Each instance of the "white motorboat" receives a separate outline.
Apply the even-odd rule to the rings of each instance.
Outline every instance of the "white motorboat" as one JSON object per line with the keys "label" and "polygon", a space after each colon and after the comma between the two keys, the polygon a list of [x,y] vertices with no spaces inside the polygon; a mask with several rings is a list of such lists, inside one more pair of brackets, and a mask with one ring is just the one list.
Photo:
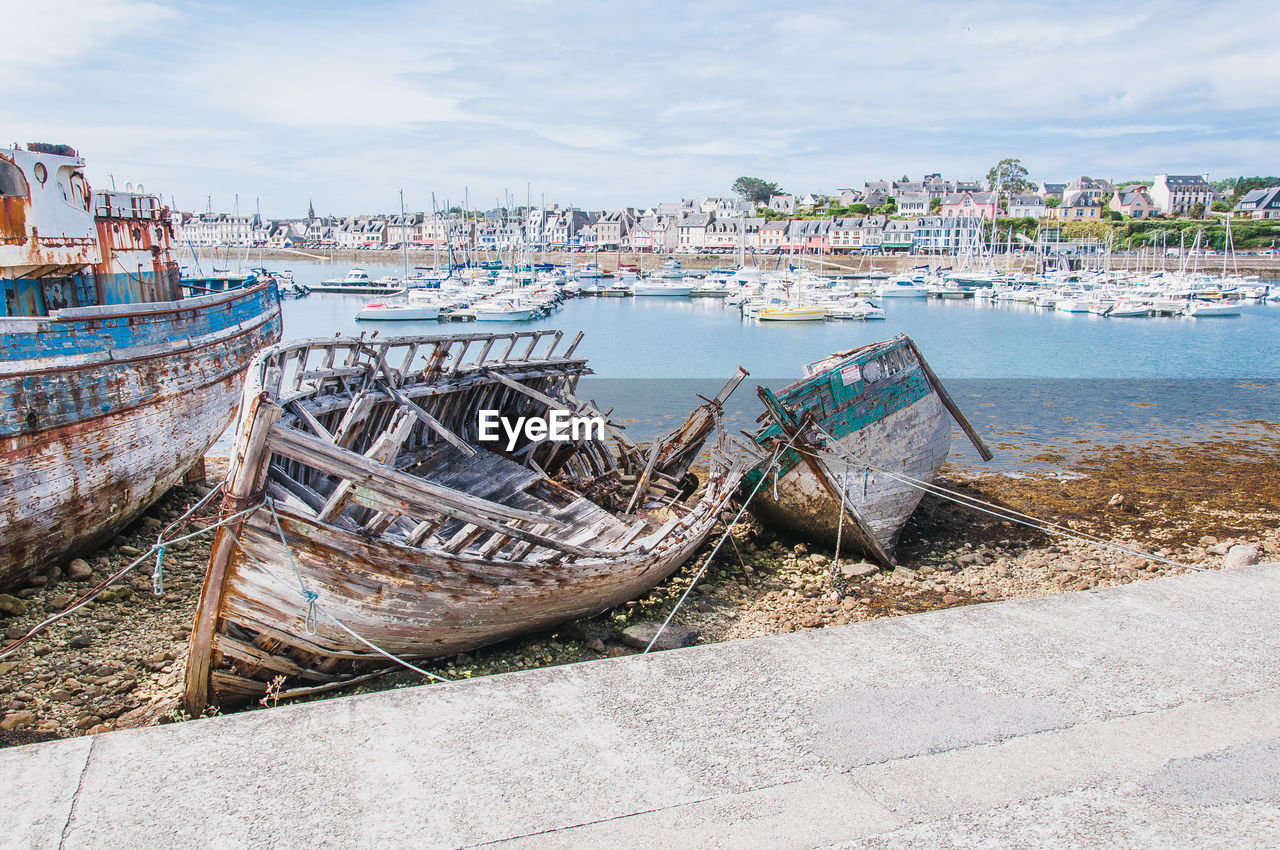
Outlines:
{"label": "white motorboat", "polygon": [[376,302],[365,305],[356,315],[356,319],[362,321],[430,321],[439,319],[441,309],[439,305],[427,303],[411,303]]}
{"label": "white motorboat", "polygon": [[498,299],[499,300],[483,301],[475,305],[473,309],[476,321],[528,321],[534,317],[535,308],[514,300]]}
{"label": "white motorboat", "polygon": [[1238,304],[1219,301],[1212,302],[1193,299],[1184,310],[1184,315],[1197,318],[1220,317],[1239,317],[1241,313]]}
{"label": "white motorboat", "polygon": [[357,267],[350,270],[344,278],[323,280],[319,284],[310,285],[311,292],[374,295],[390,295],[403,293],[405,289],[401,281],[394,279],[387,279],[375,281],[364,267]]}
{"label": "white motorboat", "polygon": [[692,285],[665,279],[642,278],[633,283],[633,294],[638,297],[644,296],[689,297],[694,288]]}
{"label": "white motorboat", "polygon": [[922,279],[905,277],[898,277],[891,280],[877,288],[877,295],[882,298],[916,297],[927,298],[930,294],[930,288]]}

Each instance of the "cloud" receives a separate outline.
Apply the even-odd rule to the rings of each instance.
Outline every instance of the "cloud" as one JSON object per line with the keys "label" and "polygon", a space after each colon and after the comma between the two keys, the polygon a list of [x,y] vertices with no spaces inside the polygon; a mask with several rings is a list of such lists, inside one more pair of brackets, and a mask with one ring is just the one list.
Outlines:
{"label": "cloud", "polygon": [[0,58],[0,69],[13,79],[0,114],[10,132],[79,145],[96,173],[113,172],[187,199],[215,195],[215,206],[262,195],[264,209],[296,214],[313,195],[338,214],[385,208],[401,186],[424,207],[430,195],[494,199],[510,191],[591,207],[649,204],[682,196],[725,193],[735,176],[754,173],[797,191],[821,191],[870,179],[943,170],[960,178],[981,175],[999,156],[1019,156],[1040,179],[1067,179],[1079,173],[1133,177],[1167,169],[1240,173],[1271,171],[1280,116],[1265,108],[1280,85],[1280,66],[1256,47],[1257,34],[1280,26],[1280,3],[1134,0],[1122,8],[1083,3],[812,2],[799,11],[723,2],[689,4],[659,0],[641,7],[524,2],[507,4],[315,3],[300,5],[188,2],[170,8],[133,0],[71,0],[70,5],[23,4],[5,21],[25,36]]}

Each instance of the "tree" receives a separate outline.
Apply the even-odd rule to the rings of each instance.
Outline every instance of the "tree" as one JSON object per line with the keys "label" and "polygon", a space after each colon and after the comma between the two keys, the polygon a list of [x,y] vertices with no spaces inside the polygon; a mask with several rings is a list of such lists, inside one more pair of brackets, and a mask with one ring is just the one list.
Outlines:
{"label": "tree", "polygon": [[864,216],[870,214],[871,208],[865,203],[858,202],[850,205],[848,208],[849,214]]}
{"label": "tree", "polygon": [[1033,185],[1027,178],[1029,173],[1018,158],[1004,158],[990,169],[987,175],[988,186],[991,191],[996,191],[998,186],[1000,192],[1004,195],[1011,195],[1023,193],[1029,190]]}
{"label": "tree", "polygon": [[1232,208],[1231,204],[1224,201],[1214,201],[1212,204],[1212,210],[1215,212],[1230,212]]}
{"label": "tree", "polygon": [[930,213],[935,214],[939,213],[942,205],[942,201],[941,197],[931,197],[929,207]]}
{"label": "tree", "polygon": [[767,204],[771,196],[783,193],[781,189],[775,182],[769,182],[759,178],[742,176],[733,182],[732,191],[746,200],[756,204]]}
{"label": "tree", "polygon": [[1196,202],[1190,209],[1189,213],[1192,218],[1199,219],[1204,217],[1205,213],[1205,205],[1201,202]]}
{"label": "tree", "polygon": [[1264,188],[1280,185],[1280,178],[1274,176],[1268,177],[1257,176],[1248,178],[1241,177],[1233,181],[1231,202],[1233,206],[1246,194],[1253,189]]}
{"label": "tree", "polygon": [[1055,197],[1047,198],[1045,203],[1046,207],[1051,209],[1059,207],[1061,203],[1061,198]]}

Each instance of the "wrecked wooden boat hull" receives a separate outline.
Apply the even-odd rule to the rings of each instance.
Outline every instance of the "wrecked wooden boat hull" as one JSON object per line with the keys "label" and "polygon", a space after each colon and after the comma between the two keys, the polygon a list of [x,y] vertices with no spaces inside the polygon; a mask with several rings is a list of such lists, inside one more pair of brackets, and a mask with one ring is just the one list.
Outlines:
{"label": "wrecked wooden boat hull", "polygon": [[[950,451],[952,417],[957,417],[987,460],[991,457],[908,336],[899,337],[837,354],[809,366],[806,377],[775,394],[762,387],[759,391],[766,410],[754,441],[762,459],[746,476],[745,485],[752,488],[764,478],[750,508],[764,523],[832,546],[839,540],[886,566],[896,564],[894,552],[900,532],[924,495],[919,483],[932,482]],[[772,451],[790,444],[774,463],[767,462]]]}
{"label": "wrecked wooden boat hull", "polygon": [[574,353],[581,335],[562,350],[559,331],[533,332],[407,337],[391,340],[314,340],[278,346],[263,353],[250,370],[223,510],[224,518],[251,511],[218,531],[198,606],[188,659],[185,702],[190,713],[260,698],[270,685],[293,695],[344,685],[387,668],[390,660],[372,646],[407,661],[449,655],[607,610],[650,589],[687,561],[710,532],[745,471],[745,462],[713,452],[705,484],[682,502],[694,457],[719,425],[720,406],[744,372],[679,428],[646,448],[634,444],[610,423],[607,436],[564,442],[523,438],[513,447],[478,440],[477,411],[488,408],[509,415],[541,415],[556,409],[604,416],[572,393],[587,364]]}
{"label": "wrecked wooden boat hull", "polygon": [[200,460],[233,419],[240,398],[244,370],[255,351],[279,339],[280,321],[274,282],[247,290],[177,302],[63,310],[48,318],[0,321],[0,581],[10,586],[45,566],[101,544],[173,486]]}
{"label": "wrecked wooden boat hull", "polygon": [[139,192],[93,192],[86,181],[84,160],[67,145],[34,144],[0,151],[0,587],[9,588],[41,569],[99,544],[129,522],[198,463],[235,414],[245,367],[258,348],[280,339],[280,315],[275,284],[269,281],[243,290],[183,300],[178,268],[171,255],[172,220],[159,198]]}

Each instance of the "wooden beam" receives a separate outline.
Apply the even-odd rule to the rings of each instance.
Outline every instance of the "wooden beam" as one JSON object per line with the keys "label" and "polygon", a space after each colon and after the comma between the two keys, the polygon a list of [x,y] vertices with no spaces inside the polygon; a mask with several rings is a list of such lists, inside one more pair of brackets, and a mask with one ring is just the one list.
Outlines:
{"label": "wooden beam", "polygon": [[477,454],[477,450],[460,437],[447,428],[413,401],[388,383],[384,383],[382,387],[398,404],[430,428],[436,433],[468,457],[472,457]]}

